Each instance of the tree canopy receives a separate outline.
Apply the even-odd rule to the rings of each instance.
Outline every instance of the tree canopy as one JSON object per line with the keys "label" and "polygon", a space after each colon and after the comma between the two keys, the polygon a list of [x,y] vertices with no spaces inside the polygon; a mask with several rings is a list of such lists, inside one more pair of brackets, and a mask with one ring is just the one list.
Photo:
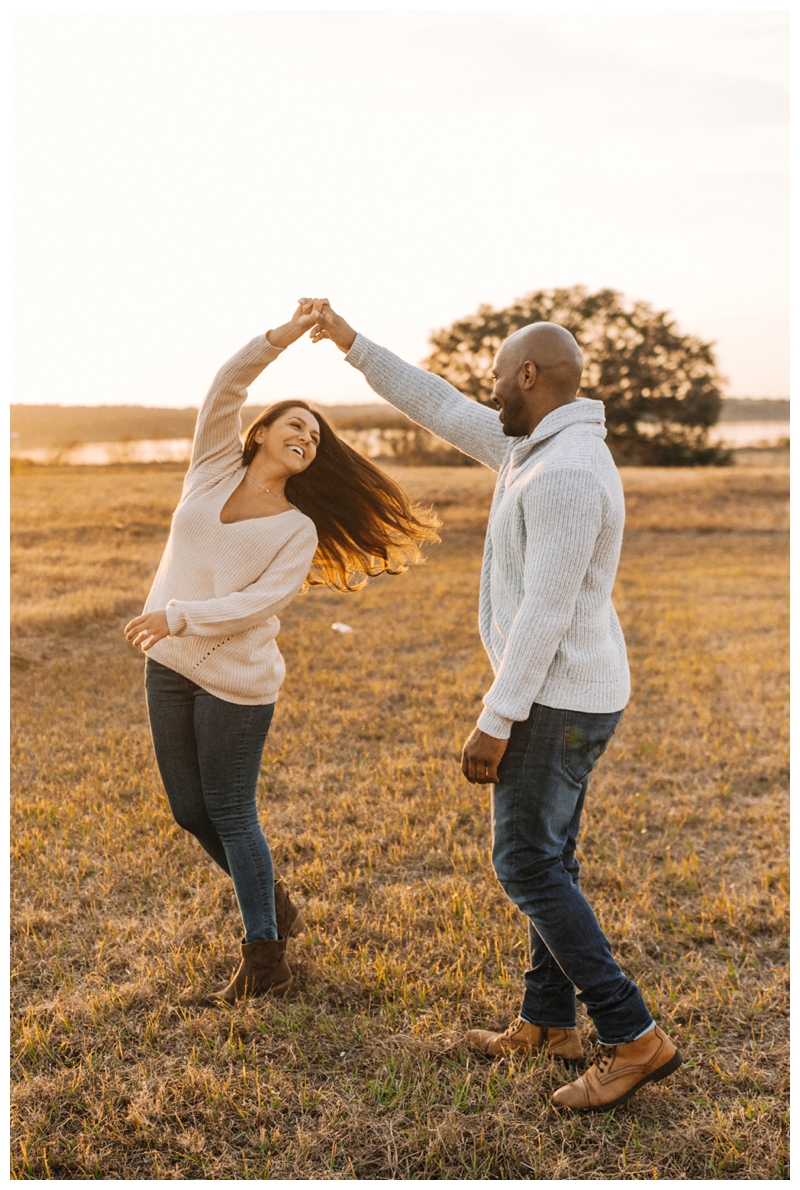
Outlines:
{"label": "tree canopy", "polygon": [[591,294],[584,286],[531,292],[503,310],[482,304],[475,313],[431,335],[432,352],[424,365],[475,400],[488,405],[492,393],[491,368],[498,347],[512,332],[538,321],[551,321],[568,329],[576,337],[585,361],[579,396],[602,400],[606,406],[607,442],[617,462],[644,465],[720,464],[730,460],[727,451],[708,444],[708,428],[718,421],[722,402],[720,379],[711,344],[679,331],[669,312],[657,311],[645,301],[629,301],[619,292],[607,288]]}

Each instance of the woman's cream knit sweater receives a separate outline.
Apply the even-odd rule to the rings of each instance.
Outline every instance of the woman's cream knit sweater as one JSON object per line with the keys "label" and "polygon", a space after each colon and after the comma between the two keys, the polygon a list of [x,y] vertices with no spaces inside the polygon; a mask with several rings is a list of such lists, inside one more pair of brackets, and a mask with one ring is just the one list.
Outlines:
{"label": "woman's cream knit sweater", "polygon": [[260,335],[231,358],[218,372],[198,415],[190,465],[173,519],[170,535],[144,610],[166,609],[170,635],[150,648],[148,655],[225,701],[249,706],[275,702],[286,670],[276,643],[280,625],[276,614],[289,604],[307,577],[318,542],[314,522],[296,509],[272,516],[222,524],[219,513],[244,476],[239,412],[246,399],[248,386],[281,352]]}

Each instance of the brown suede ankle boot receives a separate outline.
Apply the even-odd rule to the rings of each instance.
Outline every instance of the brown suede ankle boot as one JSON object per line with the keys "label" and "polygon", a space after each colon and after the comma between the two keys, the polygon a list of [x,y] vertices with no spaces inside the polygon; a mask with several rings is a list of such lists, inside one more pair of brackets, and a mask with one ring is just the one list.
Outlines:
{"label": "brown suede ankle boot", "polygon": [[222,1002],[232,1004],[246,996],[255,996],[268,992],[279,997],[289,991],[294,978],[285,958],[286,938],[276,940],[262,940],[241,944],[242,959],[239,967],[227,987],[204,998],[203,1003],[207,1005],[218,1005]]}
{"label": "brown suede ankle boot", "polygon": [[305,921],[301,910],[291,900],[286,882],[282,877],[276,877],[274,886],[275,908],[276,920],[279,937],[288,939],[300,933],[305,927]]}
{"label": "brown suede ankle boot", "polygon": [[648,1033],[632,1042],[611,1047],[599,1046],[596,1060],[582,1076],[554,1092],[551,1101],[555,1107],[584,1111],[607,1111],[625,1102],[646,1082],[662,1080],[681,1066],[682,1059],[678,1049],[656,1025]]}
{"label": "brown suede ankle boot", "polygon": [[550,1029],[528,1023],[517,1017],[502,1034],[480,1029],[470,1030],[465,1036],[469,1046],[488,1056],[495,1057],[510,1053],[538,1053],[543,1050],[549,1055],[557,1058],[567,1064],[577,1064],[583,1062],[583,1051],[578,1029]]}

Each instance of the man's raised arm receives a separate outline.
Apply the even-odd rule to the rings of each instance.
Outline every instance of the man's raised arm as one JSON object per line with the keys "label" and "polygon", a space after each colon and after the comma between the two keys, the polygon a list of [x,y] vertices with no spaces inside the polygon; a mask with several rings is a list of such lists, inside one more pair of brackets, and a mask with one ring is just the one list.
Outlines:
{"label": "man's raised arm", "polygon": [[314,342],[329,338],[346,354],[346,361],[362,372],[373,389],[414,421],[463,452],[497,471],[501,465],[509,443],[496,412],[469,399],[441,378],[410,364],[356,332],[325,302],[316,302],[313,308],[318,323],[310,335]]}

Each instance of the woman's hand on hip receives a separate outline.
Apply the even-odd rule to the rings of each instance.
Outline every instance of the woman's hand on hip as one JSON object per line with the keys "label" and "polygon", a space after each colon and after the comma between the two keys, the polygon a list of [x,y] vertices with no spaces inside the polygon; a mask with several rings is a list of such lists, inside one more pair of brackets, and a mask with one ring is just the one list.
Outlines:
{"label": "woman's hand on hip", "polygon": [[158,641],[169,636],[169,627],[165,608],[137,616],[127,624],[124,631],[127,640],[135,647],[141,647],[142,652],[146,652]]}

